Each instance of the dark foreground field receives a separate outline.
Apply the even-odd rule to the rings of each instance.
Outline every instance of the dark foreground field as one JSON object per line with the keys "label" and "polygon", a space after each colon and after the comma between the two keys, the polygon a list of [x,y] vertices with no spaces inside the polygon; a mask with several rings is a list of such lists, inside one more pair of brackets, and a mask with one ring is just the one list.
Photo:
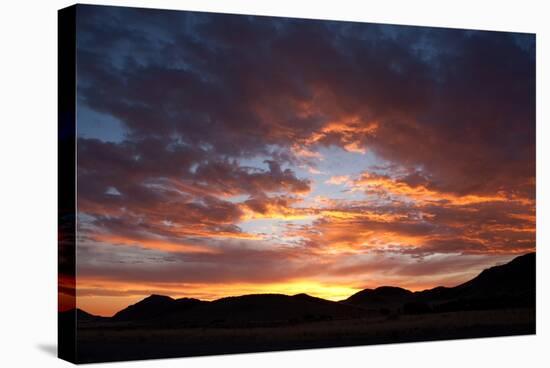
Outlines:
{"label": "dark foreground field", "polygon": [[78,361],[84,363],[107,361],[157,358],[283,350],[421,341],[531,334],[535,333],[535,310],[530,308],[507,310],[465,311],[417,315],[395,315],[336,321],[320,321],[280,327],[227,328],[219,327],[202,328],[198,327],[178,328],[125,327],[88,324],[79,327],[77,351]]}

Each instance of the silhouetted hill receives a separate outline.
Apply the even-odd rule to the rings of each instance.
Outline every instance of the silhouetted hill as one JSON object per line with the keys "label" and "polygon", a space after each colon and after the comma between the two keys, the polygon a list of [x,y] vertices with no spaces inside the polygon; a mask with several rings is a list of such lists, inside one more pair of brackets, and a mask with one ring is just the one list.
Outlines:
{"label": "silhouetted hill", "polygon": [[265,326],[297,323],[301,322],[340,319],[357,318],[365,312],[358,308],[302,294],[291,296],[279,294],[253,294],[241,296],[223,298],[210,302],[206,302],[196,307],[184,311],[178,310],[157,319],[155,323],[168,323],[172,325],[195,326],[231,326],[236,327],[259,326]]}
{"label": "silhouetted hill", "polygon": [[185,311],[200,304],[205,303],[197,299],[186,298],[176,299],[167,296],[157,295],[152,295],[135,304],[131,305],[115,314],[112,319],[116,321],[130,321],[149,320],[165,316],[172,313]]}
{"label": "silhouetted hill", "polygon": [[535,270],[536,256],[535,252],[517,257],[506,264],[492,267],[485,270],[471,280],[455,287],[439,287],[414,293],[404,289],[391,287],[383,287],[375,289],[366,289],[355,294],[341,303],[358,306],[369,309],[386,309],[397,310],[409,313],[423,313],[435,311],[448,311],[482,309],[494,309],[520,307],[530,307],[535,305],[535,284],[536,274]]}
{"label": "silhouetted hill", "polygon": [[522,295],[526,293],[534,292],[535,288],[536,274],[536,253],[530,253],[518,257],[506,264],[489,268],[480,273],[477,277],[465,283],[453,288],[458,294],[474,297],[479,297],[505,295]]}
{"label": "silhouetted hill", "polygon": [[534,307],[535,303],[536,271],[536,253],[530,253],[517,257],[506,264],[492,267],[483,271],[474,279],[452,288],[440,288],[436,290],[420,292],[418,296],[423,302],[431,303],[435,310],[443,311],[479,309],[495,309],[519,307]]}
{"label": "silhouetted hill", "polygon": [[222,298],[211,302],[207,302],[194,299],[180,299],[176,300],[168,296],[152,295],[118,312],[112,317],[113,321],[135,322],[160,324],[197,325],[236,325],[243,326],[294,323],[306,321],[354,318],[358,317],[365,312],[358,308],[302,294],[291,296],[280,294],[255,294],[249,295]]}
{"label": "silhouetted hill", "polygon": [[401,304],[410,298],[413,293],[410,291],[399,287],[384,286],[374,289],[365,289],[351,296],[342,303],[347,304],[372,308],[376,308],[392,306],[396,304]]}
{"label": "silhouetted hill", "polygon": [[272,325],[310,321],[355,318],[365,313],[362,309],[319,298],[313,297],[306,294],[299,294],[292,296],[280,294],[253,294],[249,295],[222,298],[211,302],[202,301],[195,299],[181,299],[175,300],[167,296],[152,295],[116,313],[111,319],[115,321],[150,323],[164,325],[225,325],[239,326]]}
{"label": "silhouetted hill", "polygon": [[280,294],[253,294],[249,295],[222,298],[211,302],[185,298],[177,300],[167,296],[157,295],[152,295],[116,313],[110,320],[116,322],[147,324],[166,326],[236,326],[240,327],[277,325],[326,320],[358,318],[366,313],[363,309],[303,294],[291,296]]}

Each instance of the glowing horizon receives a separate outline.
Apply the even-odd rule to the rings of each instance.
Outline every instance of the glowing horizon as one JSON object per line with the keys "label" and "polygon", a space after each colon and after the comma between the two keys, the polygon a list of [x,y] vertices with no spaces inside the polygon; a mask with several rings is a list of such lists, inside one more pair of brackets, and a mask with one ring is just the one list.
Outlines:
{"label": "glowing horizon", "polygon": [[[197,285],[196,291],[186,292],[186,288],[175,287],[167,285],[160,285],[149,287],[141,285],[122,284],[108,285],[101,281],[85,281],[79,283],[81,291],[77,291],[77,308],[98,316],[111,317],[117,312],[151,295],[165,295],[174,299],[185,298],[192,298],[207,301],[211,301],[227,297],[257,294],[281,294],[286,295],[307,294],[311,296],[333,301],[341,301],[360,291],[385,286],[401,287],[414,292],[429,289],[437,286],[454,287],[476,276],[475,272],[471,275],[461,275],[457,278],[452,278],[445,280],[444,284],[435,285],[431,284],[405,285],[388,285],[384,284],[376,285],[349,286],[341,285],[329,285],[298,280],[279,284],[261,284]],[[94,289],[103,291],[110,290],[114,294],[118,291],[120,295],[87,295]],[[129,295],[123,294],[129,291]],[[91,284],[92,288],[88,289]]]}

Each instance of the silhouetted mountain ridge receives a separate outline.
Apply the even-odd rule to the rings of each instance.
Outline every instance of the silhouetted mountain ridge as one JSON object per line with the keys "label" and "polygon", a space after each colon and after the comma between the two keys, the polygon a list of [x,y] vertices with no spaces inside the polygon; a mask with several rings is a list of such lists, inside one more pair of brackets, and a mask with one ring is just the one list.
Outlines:
{"label": "silhouetted mountain ridge", "polygon": [[187,313],[177,316],[177,321],[182,323],[195,324],[234,325],[249,326],[296,323],[306,321],[337,319],[343,319],[353,317],[359,317],[363,311],[358,308],[302,294],[291,296],[280,294],[253,294],[219,299],[192,310]]}
{"label": "silhouetted mountain ridge", "polygon": [[[525,307],[535,307],[535,253],[530,253],[516,258],[506,264],[488,268],[471,280],[455,287],[438,287],[424,291],[414,292],[398,287],[384,286],[373,289],[365,289],[340,302],[331,301],[311,296],[303,293],[291,296],[282,294],[256,294],[226,297],[212,301],[205,301],[189,298],[174,299],[168,296],[152,295],[116,313],[113,317],[104,319],[117,322],[178,326],[264,326],[328,320],[357,318],[375,313],[421,313],[481,309],[495,309]],[[78,320],[87,321],[98,317],[79,310],[77,314]]]}
{"label": "silhouetted mountain ridge", "polygon": [[384,305],[392,303],[400,303],[403,299],[411,296],[412,292],[406,289],[389,286],[384,286],[374,289],[365,289],[351,296],[343,302],[347,304],[356,305],[368,305],[375,306]]}
{"label": "silhouetted mountain ridge", "polygon": [[179,311],[183,311],[191,308],[203,303],[207,303],[196,299],[188,298],[174,299],[168,296],[154,294],[134,304],[129,306],[115,314],[112,319],[116,321],[125,321],[148,320],[163,316]]}
{"label": "silhouetted mountain ridge", "polygon": [[453,287],[439,287],[417,292],[411,292],[404,289],[389,287],[383,287],[372,290],[366,289],[355,294],[341,302],[370,309],[382,308],[397,309],[404,312],[419,313],[434,311],[444,311],[478,309],[492,309],[518,307],[530,307],[535,305],[536,253],[529,253],[515,258],[510,262],[483,270],[478,276],[460,285]]}

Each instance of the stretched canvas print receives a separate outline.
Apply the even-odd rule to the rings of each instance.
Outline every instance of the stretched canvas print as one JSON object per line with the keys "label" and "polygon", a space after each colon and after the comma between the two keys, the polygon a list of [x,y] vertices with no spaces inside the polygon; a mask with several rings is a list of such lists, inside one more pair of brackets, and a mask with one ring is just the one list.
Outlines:
{"label": "stretched canvas print", "polygon": [[535,34],[101,6],[77,5],[59,11],[59,357],[80,363],[530,334],[535,331]]}

